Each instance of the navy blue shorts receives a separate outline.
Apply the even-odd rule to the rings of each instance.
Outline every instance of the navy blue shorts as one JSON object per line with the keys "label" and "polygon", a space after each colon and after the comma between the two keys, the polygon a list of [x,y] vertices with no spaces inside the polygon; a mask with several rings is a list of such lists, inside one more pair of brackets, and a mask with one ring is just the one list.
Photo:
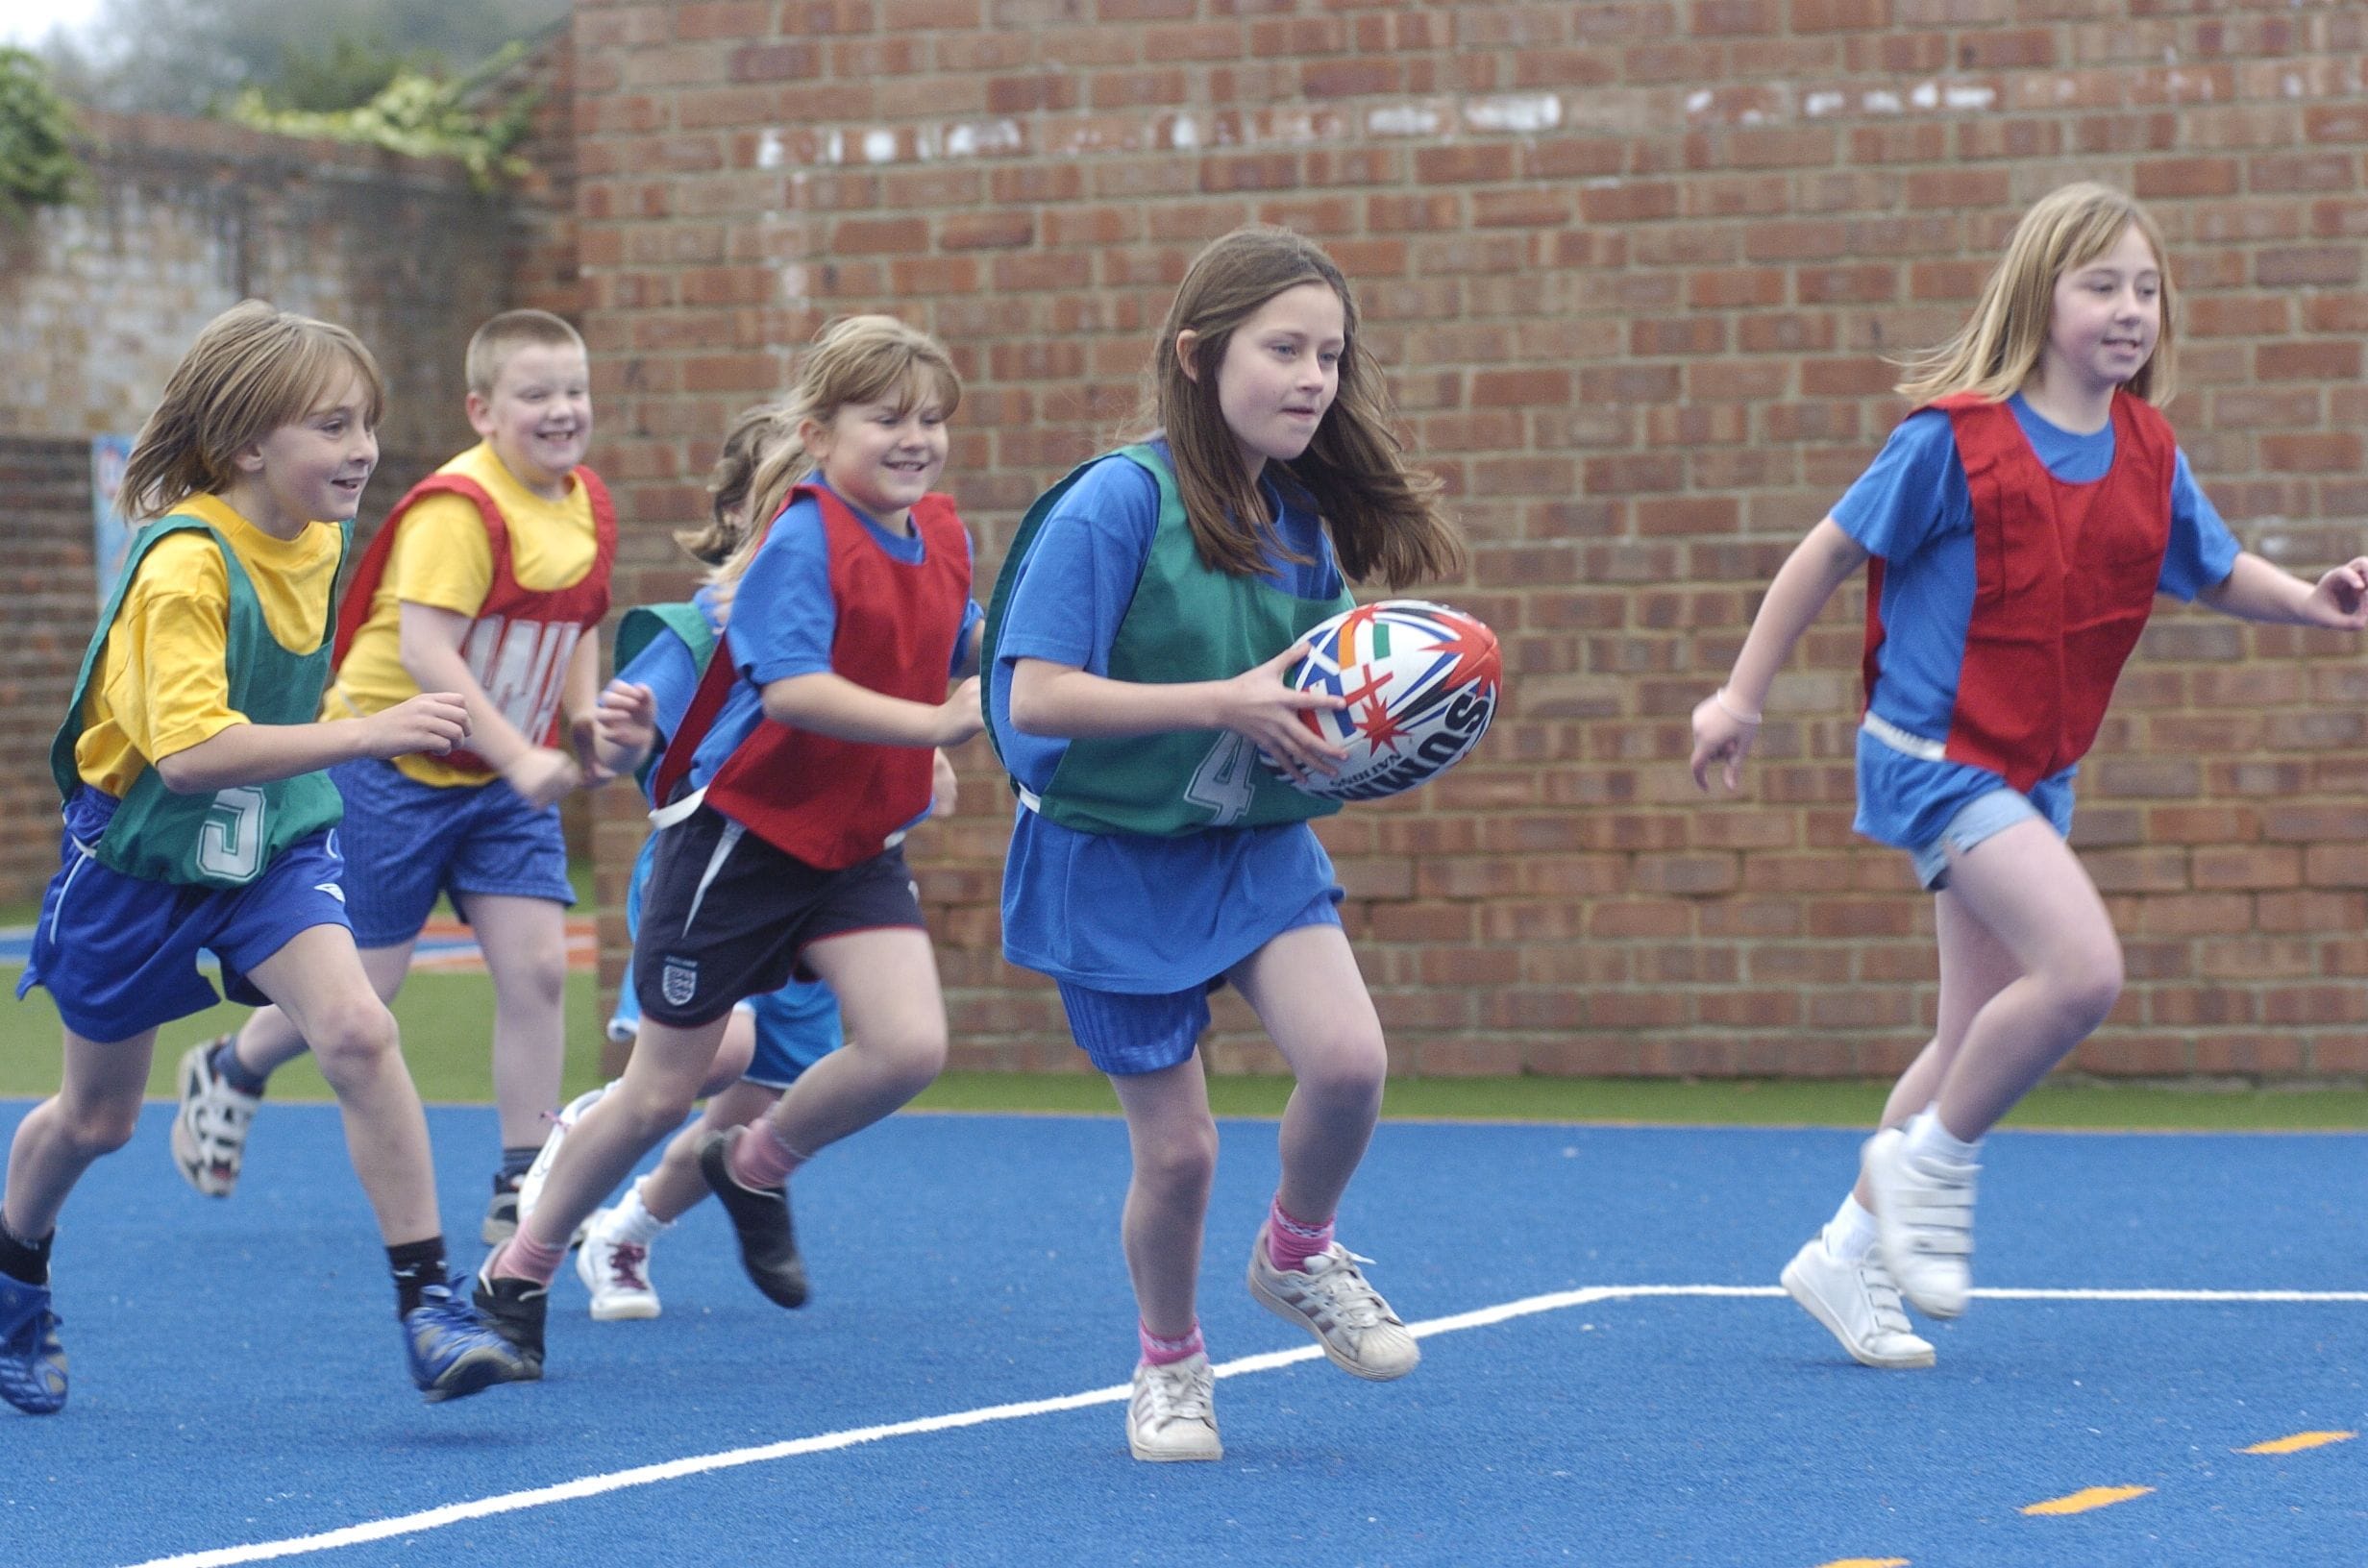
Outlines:
{"label": "navy blue shorts", "polygon": [[344,867],[334,827],[286,846],[244,888],[225,889],[153,881],[117,872],[85,852],[77,842],[96,845],[119,801],[86,786],[67,806],[60,867],[45,893],[28,965],[15,992],[20,998],[36,984],[48,988],[65,1026],[88,1040],[114,1042],[213,1006],[221,999],[198,968],[198,952],[210,949],[220,963],[223,993],[234,1001],[257,1007],[272,1000],[247,979],[247,971],[270,958],[303,930],[319,925],[349,926],[340,880]]}
{"label": "navy blue shorts", "polygon": [[343,845],[348,866],[346,884],[352,926],[358,945],[367,949],[397,945],[418,937],[439,894],[448,894],[465,920],[465,894],[515,895],[574,904],[558,807],[531,808],[502,779],[476,786],[432,787],[409,778],[384,760],[366,759],[329,770],[344,802]]}

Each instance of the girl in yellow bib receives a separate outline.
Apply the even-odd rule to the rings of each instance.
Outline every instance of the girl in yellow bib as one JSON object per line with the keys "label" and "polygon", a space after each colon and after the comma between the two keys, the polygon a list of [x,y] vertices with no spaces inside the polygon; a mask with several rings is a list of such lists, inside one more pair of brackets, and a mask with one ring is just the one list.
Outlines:
{"label": "girl in yellow bib", "polygon": [[357,723],[315,722],[333,625],[331,595],[361,492],[375,465],[383,383],[369,353],[347,330],[247,302],[210,323],[178,368],[131,455],[122,489],[127,516],[145,521],[89,646],[51,762],[64,802],[65,835],[19,993],[45,985],[65,1025],[62,1087],[17,1126],[0,1201],[0,1398],[32,1414],[61,1409],[68,1384],[47,1272],[58,1215],[86,1167],[130,1140],[139,1115],[158,1027],[218,1001],[194,964],[200,947],[213,952],[232,999],[278,1003],[301,1023],[339,1101],[352,1158],[385,1240],[412,1378],[431,1402],[530,1376],[531,1367],[448,1290],[427,1126],[388,1013],[362,971],[344,908],[336,830],[342,804],[322,770],[350,759],[449,750],[470,732],[459,697],[426,693]]}

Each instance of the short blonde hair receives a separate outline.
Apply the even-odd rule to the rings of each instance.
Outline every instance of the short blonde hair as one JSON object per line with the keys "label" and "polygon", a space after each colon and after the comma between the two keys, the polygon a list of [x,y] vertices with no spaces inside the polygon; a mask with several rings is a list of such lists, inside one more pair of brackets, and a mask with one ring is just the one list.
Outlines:
{"label": "short blonde hair", "polygon": [[473,334],[465,351],[464,373],[468,392],[490,400],[501,372],[510,355],[520,348],[533,346],[571,348],[589,356],[584,341],[575,327],[555,314],[538,309],[517,309],[500,313],[483,323]]}
{"label": "short blonde hair", "polygon": [[2061,187],[2039,200],[2015,226],[2004,257],[1990,274],[1965,325],[1946,342],[1903,365],[1909,376],[1894,390],[1918,405],[1963,391],[2000,402],[2019,391],[2036,370],[2051,331],[2056,285],[2060,278],[2110,252],[2130,228],[2135,227],[2153,249],[2159,276],[2159,329],[2154,352],[2127,384],[2128,391],[2159,406],[2170,402],[2176,391],[2177,304],[2161,233],[2135,199],[2105,185],[2083,182]]}
{"label": "short blonde hair", "polygon": [[302,420],[348,373],[359,379],[365,399],[363,421],[374,429],[384,412],[384,379],[370,352],[349,329],[247,300],[217,316],[201,331],[169,378],[160,401],[135,441],[117,497],[122,516],[135,523],[164,515],[191,496],[224,490],[234,480],[234,454],[276,429]]}

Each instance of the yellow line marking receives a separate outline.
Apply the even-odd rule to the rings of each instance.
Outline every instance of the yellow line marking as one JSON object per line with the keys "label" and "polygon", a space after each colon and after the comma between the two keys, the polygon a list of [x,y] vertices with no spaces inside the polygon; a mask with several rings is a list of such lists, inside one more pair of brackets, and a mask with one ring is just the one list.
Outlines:
{"label": "yellow line marking", "polygon": [[2358,1433],[2346,1431],[2314,1431],[2302,1433],[2263,1442],[2236,1451],[2244,1454],[2260,1455],[2282,1455],[2354,1439]]}
{"label": "yellow line marking", "polygon": [[2019,1511],[2025,1515],[2047,1516],[2077,1514],[2132,1500],[2151,1493],[2155,1488],[2141,1486],[2121,1486],[2117,1487],[2089,1487],[2066,1496],[2027,1506]]}

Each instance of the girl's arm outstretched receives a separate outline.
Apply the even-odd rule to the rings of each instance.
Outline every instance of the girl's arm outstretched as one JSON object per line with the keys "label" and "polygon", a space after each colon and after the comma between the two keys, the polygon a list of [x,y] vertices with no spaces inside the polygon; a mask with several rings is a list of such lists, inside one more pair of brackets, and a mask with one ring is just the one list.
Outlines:
{"label": "girl's arm outstretched", "polygon": [[1793,551],[1771,582],[1725,686],[1698,705],[1691,718],[1694,742],[1690,770],[1698,788],[1707,789],[1709,768],[1721,763],[1724,783],[1730,792],[1739,787],[1740,764],[1757,737],[1766,696],[1779,670],[1837,588],[1865,563],[1869,552],[1829,517],[1818,524]]}
{"label": "girl's arm outstretched", "polygon": [[2239,553],[2230,576],[2197,595],[2200,601],[2220,612],[2242,620],[2350,629],[2368,627],[2368,557],[2357,557],[2325,574],[2314,586],[2249,551]]}
{"label": "girl's arm outstretched", "polygon": [[1173,683],[1129,682],[1095,675],[1079,668],[1027,657],[1015,660],[1009,697],[1010,723],[1027,733],[1060,738],[1128,737],[1195,729],[1226,729],[1245,736],[1280,764],[1295,780],[1335,772],[1347,752],[1321,740],[1297,718],[1302,711],[1344,708],[1344,699],[1326,694],[1295,691],[1284,682],[1284,673],[1307,655],[1305,645],[1295,643],[1270,660],[1230,679]]}

